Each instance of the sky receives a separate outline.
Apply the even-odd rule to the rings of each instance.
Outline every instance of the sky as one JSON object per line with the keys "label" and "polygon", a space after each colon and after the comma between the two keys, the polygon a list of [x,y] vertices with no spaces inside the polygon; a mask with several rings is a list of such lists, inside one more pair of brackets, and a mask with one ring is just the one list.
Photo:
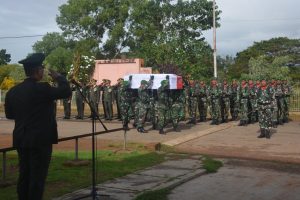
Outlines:
{"label": "sky", "polygon": [[[266,40],[276,37],[286,37],[296,39],[300,39],[300,11],[299,13],[300,4],[300,0],[216,0],[216,3],[221,11],[220,20],[221,26],[217,30],[217,54],[223,56],[228,55],[235,56],[237,52],[244,50],[255,42]],[[15,38],[4,38],[6,37],[43,35],[49,32],[61,32],[56,23],[56,15],[59,14],[58,7],[68,1],[66,0],[8,0],[10,1],[1,0],[0,13],[0,49],[6,49],[7,53],[11,54],[12,63],[16,63],[27,56],[27,54],[32,52],[32,45],[37,41],[42,39],[42,36],[35,37]],[[212,45],[213,32],[210,30],[203,33],[208,42]]]}

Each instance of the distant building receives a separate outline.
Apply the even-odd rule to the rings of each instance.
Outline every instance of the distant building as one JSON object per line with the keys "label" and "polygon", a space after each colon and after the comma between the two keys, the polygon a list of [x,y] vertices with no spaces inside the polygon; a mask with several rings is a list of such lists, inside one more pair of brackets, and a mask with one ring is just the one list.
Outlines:
{"label": "distant building", "polygon": [[142,59],[114,59],[112,60],[96,60],[95,63],[95,69],[94,73],[93,78],[97,80],[97,84],[100,84],[102,81],[102,79],[107,79],[111,80],[113,84],[117,83],[117,79],[121,77],[123,78],[125,75],[132,74],[151,74],[152,72],[152,68],[150,67],[144,67],[144,60]]}

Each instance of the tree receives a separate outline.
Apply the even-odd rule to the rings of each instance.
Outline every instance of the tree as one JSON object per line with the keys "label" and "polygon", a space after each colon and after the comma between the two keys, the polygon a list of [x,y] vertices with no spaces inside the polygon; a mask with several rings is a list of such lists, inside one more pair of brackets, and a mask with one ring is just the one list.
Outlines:
{"label": "tree", "polygon": [[34,53],[35,52],[44,53],[45,55],[46,56],[47,56],[54,50],[59,47],[66,47],[67,45],[67,43],[65,39],[60,33],[54,32],[52,33],[48,33],[44,36],[43,37],[41,41],[37,41],[33,46]]}
{"label": "tree", "polygon": [[[100,1],[96,0],[70,0],[59,8],[60,13],[57,17],[57,22],[66,37],[70,38],[74,41],[89,40],[95,42],[95,46],[101,54],[97,54],[97,58],[106,58],[110,59],[119,57],[125,50],[128,51],[127,55],[134,57],[140,57],[145,59],[145,65],[158,68],[164,66],[170,65],[179,67],[186,73],[192,73],[196,76],[206,76],[211,74],[211,47],[203,40],[202,31],[210,29],[212,26],[213,13],[212,2],[207,0],[194,0],[186,1],[180,0],[176,1],[172,0],[104,0]],[[217,20],[220,13],[220,11],[217,11]]]}
{"label": "tree", "polygon": [[[300,39],[291,39],[284,37],[280,37],[278,38],[272,38],[272,39],[259,42],[256,42],[245,50],[238,53],[235,60],[235,64],[230,67],[229,72],[230,75],[236,78],[240,77],[242,73],[247,74],[249,73],[249,60],[252,58],[256,59],[260,56],[267,56],[266,58],[271,64],[275,58],[279,56],[284,56],[288,55],[291,59],[290,65],[293,66],[299,64],[300,56]],[[296,74],[300,73],[300,71],[295,67],[291,67],[295,75]]]}
{"label": "tree", "polygon": [[249,74],[242,74],[242,78],[255,80],[258,79],[265,78],[269,80],[272,79],[281,79],[288,78],[290,73],[289,68],[285,65],[291,61],[291,58],[288,56],[280,56],[276,57],[270,64],[268,56],[260,56],[257,58],[251,58],[249,62]]}
{"label": "tree", "polygon": [[62,47],[58,47],[52,51],[51,52],[46,58],[45,60],[48,65],[49,63],[50,68],[57,71],[61,73],[68,73],[73,60],[73,53],[72,51]]}
{"label": "tree", "polygon": [[6,49],[1,49],[0,52],[0,65],[5,65],[11,61],[11,55],[6,53]]}

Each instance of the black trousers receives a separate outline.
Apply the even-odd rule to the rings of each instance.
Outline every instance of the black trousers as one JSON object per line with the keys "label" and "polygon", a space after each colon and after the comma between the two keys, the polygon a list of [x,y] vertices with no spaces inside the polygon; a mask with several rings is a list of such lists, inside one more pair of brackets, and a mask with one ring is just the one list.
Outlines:
{"label": "black trousers", "polygon": [[52,153],[52,145],[47,145],[47,146],[36,148],[17,148],[18,155],[19,159],[19,176],[17,188],[18,198],[20,200],[42,200],[44,189],[45,182],[47,175]]}

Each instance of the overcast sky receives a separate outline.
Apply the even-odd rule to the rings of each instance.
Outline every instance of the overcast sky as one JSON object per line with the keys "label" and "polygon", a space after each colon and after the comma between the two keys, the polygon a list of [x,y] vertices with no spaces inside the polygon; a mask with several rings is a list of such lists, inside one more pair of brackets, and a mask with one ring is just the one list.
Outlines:
{"label": "overcast sky", "polygon": [[[217,50],[220,55],[234,55],[238,52],[252,45],[256,41],[267,40],[273,37],[287,37],[300,39],[300,0],[215,0],[221,11],[221,27],[217,29]],[[4,38],[2,37],[21,36],[42,35],[48,32],[55,32],[60,31],[56,23],[55,19],[58,12],[58,7],[68,0],[10,0],[8,1],[2,0],[0,8],[0,49],[6,49],[8,53],[12,56],[12,63],[16,63],[19,60],[23,59],[27,54],[32,52],[32,46],[37,40],[41,40],[42,37],[25,38],[15,39]],[[203,33],[209,43],[212,44],[212,30]]]}

